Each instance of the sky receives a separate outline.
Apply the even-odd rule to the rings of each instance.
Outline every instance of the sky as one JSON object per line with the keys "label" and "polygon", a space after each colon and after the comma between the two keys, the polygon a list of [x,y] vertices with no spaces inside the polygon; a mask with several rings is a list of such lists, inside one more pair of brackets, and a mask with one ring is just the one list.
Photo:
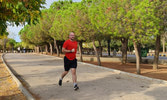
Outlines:
{"label": "sky", "polygon": [[[7,37],[15,39],[17,43],[18,42],[21,42],[20,37],[18,34],[19,32],[24,26],[17,26],[19,27],[15,26],[8,26],[7,31],[9,32],[9,36]],[[57,0],[46,0],[46,4],[44,6],[47,8],[49,8],[51,4],[55,1],[59,1]],[[82,0],[73,0],[73,2],[79,2]]]}

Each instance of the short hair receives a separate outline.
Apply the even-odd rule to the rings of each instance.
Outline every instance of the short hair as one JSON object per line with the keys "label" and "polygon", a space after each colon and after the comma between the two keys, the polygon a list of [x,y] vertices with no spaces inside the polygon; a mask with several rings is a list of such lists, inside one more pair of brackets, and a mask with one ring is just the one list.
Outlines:
{"label": "short hair", "polygon": [[70,32],[69,35],[72,33],[76,34],[74,32]]}

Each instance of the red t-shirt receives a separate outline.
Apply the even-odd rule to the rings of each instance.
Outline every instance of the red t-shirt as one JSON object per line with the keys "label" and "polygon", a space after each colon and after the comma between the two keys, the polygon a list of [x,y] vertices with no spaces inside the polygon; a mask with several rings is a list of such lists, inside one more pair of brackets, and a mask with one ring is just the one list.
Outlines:
{"label": "red t-shirt", "polygon": [[65,56],[70,60],[74,60],[76,58],[77,46],[77,41],[72,41],[69,39],[70,40],[66,40],[63,45],[63,49],[64,48],[68,50],[72,50],[74,47],[75,51],[76,52],[69,53],[65,53]]}

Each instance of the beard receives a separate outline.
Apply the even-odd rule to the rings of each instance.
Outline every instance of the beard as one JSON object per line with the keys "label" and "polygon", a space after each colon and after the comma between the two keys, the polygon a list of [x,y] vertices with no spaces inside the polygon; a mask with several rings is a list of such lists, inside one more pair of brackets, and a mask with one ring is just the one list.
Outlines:
{"label": "beard", "polygon": [[74,40],[76,38],[71,38],[69,39]]}

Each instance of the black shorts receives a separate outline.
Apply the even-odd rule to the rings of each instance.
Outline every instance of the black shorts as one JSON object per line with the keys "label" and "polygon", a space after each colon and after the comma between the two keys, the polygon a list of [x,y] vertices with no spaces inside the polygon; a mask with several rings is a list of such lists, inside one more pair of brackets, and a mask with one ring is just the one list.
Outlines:
{"label": "black shorts", "polygon": [[72,68],[77,68],[77,59],[76,58],[73,60],[69,60],[65,55],[64,57],[64,69],[65,71],[69,71],[71,67]]}

